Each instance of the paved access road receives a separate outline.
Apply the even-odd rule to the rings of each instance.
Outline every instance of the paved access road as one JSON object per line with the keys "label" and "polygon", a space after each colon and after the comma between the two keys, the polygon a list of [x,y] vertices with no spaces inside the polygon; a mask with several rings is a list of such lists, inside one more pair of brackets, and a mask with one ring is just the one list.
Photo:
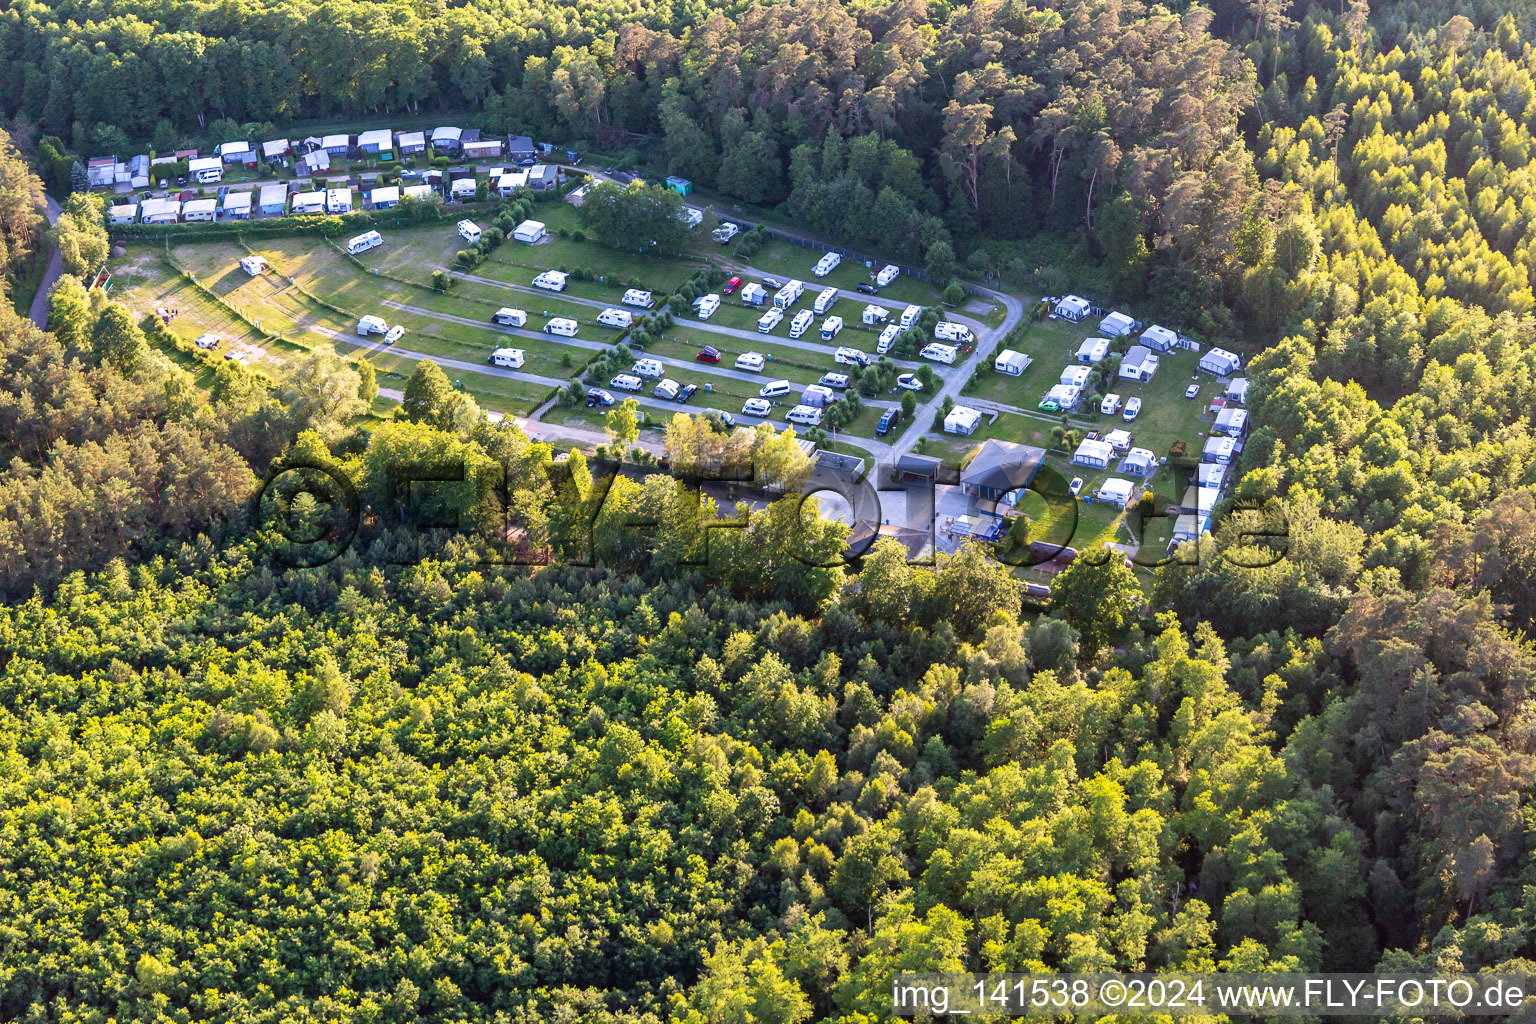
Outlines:
{"label": "paved access road", "polygon": [[[62,258],[57,248],[50,240],[49,244],[51,252],[50,259],[38,290],[33,299],[29,312],[29,318],[40,329],[46,329],[49,311],[49,297],[52,289],[62,273]],[[45,196],[45,213],[50,226],[56,223],[62,211],[58,203],[50,196]]]}

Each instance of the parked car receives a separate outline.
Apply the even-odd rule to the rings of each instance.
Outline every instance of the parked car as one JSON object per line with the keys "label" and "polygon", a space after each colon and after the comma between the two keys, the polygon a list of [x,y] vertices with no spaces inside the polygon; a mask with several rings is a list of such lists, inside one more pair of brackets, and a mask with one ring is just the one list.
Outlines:
{"label": "parked car", "polygon": [[1073,477],[1069,484],[1069,494],[1075,497],[1080,493],[1084,484],[1083,478],[1079,477]]}
{"label": "parked car", "polygon": [[782,287],[782,282],[775,278],[771,277],[764,277],[762,283],[763,287],[768,290],[776,290]]}
{"label": "parked car", "polygon": [[910,373],[901,374],[897,379],[897,383],[898,387],[914,392],[923,390],[923,384],[916,374]]}
{"label": "parked car", "polygon": [[742,285],[742,279],[738,276],[732,276],[726,282],[723,288],[724,294],[732,294]]}
{"label": "parked car", "polygon": [[1123,414],[1124,421],[1129,422],[1135,420],[1141,409],[1142,402],[1139,397],[1132,397],[1126,403]]}
{"label": "parked car", "polygon": [[718,364],[721,360],[721,354],[718,349],[713,346],[705,346],[702,350],[697,353],[696,359],[699,361],[714,364]]}
{"label": "parked car", "polygon": [[184,186],[188,184],[188,179],[186,175],[182,175],[177,177],[176,181],[178,186]]}
{"label": "parked car", "polygon": [[1046,398],[1041,401],[1037,407],[1039,410],[1047,412],[1060,412],[1061,408],[1058,402],[1054,399]]}
{"label": "parked car", "polygon": [[1200,392],[1200,387],[1198,383],[1191,383],[1186,389],[1184,393],[1185,397],[1189,399],[1194,399],[1198,397]]}
{"label": "parked car", "polygon": [[877,436],[884,436],[888,434],[896,422],[899,416],[899,410],[894,408],[889,408],[883,412],[877,424]]}
{"label": "parked car", "polygon": [[401,325],[394,325],[385,335],[383,341],[384,345],[393,345],[405,334],[405,328]]}
{"label": "parked car", "polygon": [[681,404],[688,402],[698,389],[698,385],[693,383],[688,383],[683,386],[676,396],[675,401]]}
{"label": "parked car", "polygon": [[878,294],[879,288],[874,284],[867,282],[857,283],[856,290],[861,293],[872,295]]}

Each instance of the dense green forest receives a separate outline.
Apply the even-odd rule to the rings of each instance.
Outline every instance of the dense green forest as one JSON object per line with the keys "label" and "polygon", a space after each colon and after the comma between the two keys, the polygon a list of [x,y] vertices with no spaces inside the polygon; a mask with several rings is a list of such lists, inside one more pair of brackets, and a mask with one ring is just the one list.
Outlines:
{"label": "dense green forest", "polygon": [[[718,510],[661,475],[635,480],[491,424],[421,368],[400,419],[358,423],[376,388],[364,366],[321,351],[273,381],[227,363],[205,393],[125,308],[65,277],[46,332],[0,312],[0,971],[0,1018],[43,1021],[171,1020],[844,1021],[884,1018],[884,981],[900,969],[1499,970],[1536,973],[1536,331],[1530,274],[1536,253],[1536,28],[1523,4],[1084,3],[631,5],[322,3],[22,3],[0,10],[0,97],[17,143],[59,185],[53,154],[274,132],[293,119],[442,110],[465,122],[612,145],[838,238],[1043,291],[1069,285],[1245,349],[1255,422],[1235,498],[1279,502],[1291,529],[1286,559],[1246,569],[1237,530],[1203,539],[1197,563],[1164,566],[1142,604],[1129,572],[1083,558],[1059,578],[1048,615],[1026,614],[1015,579],[975,548],[924,570],[884,542],[855,568],[816,568],[794,554],[839,552],[844,532],[780,500],[740,529],[703,530]],[[270,470],[321,463],[356,486],[365,523],[347,553],[318,569],[287,569],[252,497]],[[39,241],[35,180],[0,139],[0,266],[7,280]],[[411,529],[398,473],[434,459],[485,469],[433,499],[464,525],[454,537]],[[269,498],[323,534],[337,513],[280,487]]]}

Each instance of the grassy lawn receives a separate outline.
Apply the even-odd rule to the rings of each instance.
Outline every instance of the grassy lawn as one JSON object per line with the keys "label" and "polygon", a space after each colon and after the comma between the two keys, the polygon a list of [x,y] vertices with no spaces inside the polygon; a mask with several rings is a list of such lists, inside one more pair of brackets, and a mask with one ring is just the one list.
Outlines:
{"label": "grassy lawn", "polygon": [[[772,240],[748,260],[735,256],[735,245],[730,247],[733,257],[739,261],[781,279],[795,278],[804,282],[809,293],[815,288],[831,286],[853,289],[860,283],[872,281],[880,266],[868,268],[860,261],[846,257],[827,277],[817,278],[813,269],[825,250],[798,246],[784,241]],[[928,282],[903,274],[880,291],[880,297],[923,305],[932,305],[939,302],[941,293]]]}
{"label": "grassy lawn", "polygon": [[[550,389],[540,384],[484,374],[462,372],[450,366],[444,370],[449,379],[459,381],[463,389],[475,398],[483,409],[524,416],[548,397]],[[378,381],[381,387],[401,388],[420,362],[382,352],[369,354],[369,360],[378,370]]]}

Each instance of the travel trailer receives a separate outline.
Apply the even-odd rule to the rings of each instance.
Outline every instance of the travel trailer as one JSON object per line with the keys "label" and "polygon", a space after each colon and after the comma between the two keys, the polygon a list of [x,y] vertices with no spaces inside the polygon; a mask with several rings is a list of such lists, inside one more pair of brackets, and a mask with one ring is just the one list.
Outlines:
{"label": "travel trailer", "polygon": [[369,231],[351,239],[347,244],[348,253],[354,255],[367,251],[382,244],[382,238],[378,231]]}

